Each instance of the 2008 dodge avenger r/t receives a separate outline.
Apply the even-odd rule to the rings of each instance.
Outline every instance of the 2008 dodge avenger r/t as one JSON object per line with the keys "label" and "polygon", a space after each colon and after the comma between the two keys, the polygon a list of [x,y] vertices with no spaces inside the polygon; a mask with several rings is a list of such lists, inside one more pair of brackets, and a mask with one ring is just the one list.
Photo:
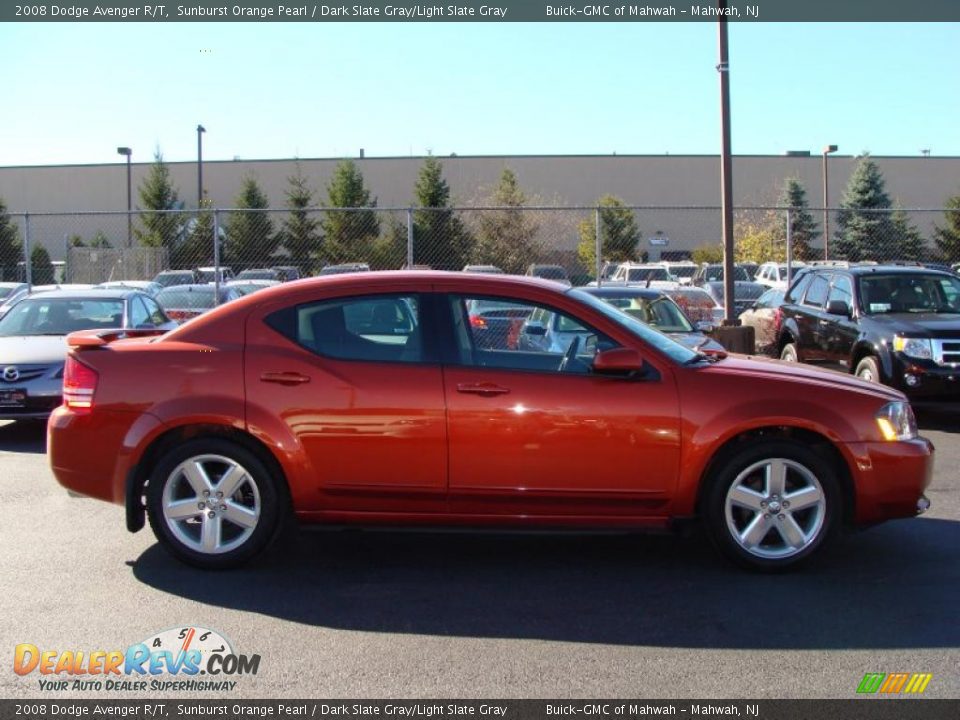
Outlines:
{"label": "2008 dodge avenger r/t", "polygon": [[[916,515],[929,505],[923,493],[932,473],[933,447],[918,434],[911,408],[899,391],[839,374],[777,361],[700,355],[592,295],[546,281],[517,277],[410,271],[348,274],[284,284],[229,303],[160,337],[117,339],[117,333],[74,333],[64,379],[64,404],[53,413],[48,425],[50,461],[59,483],[78,493],[125,505],[128,529],[140,530],[147,515],[158,539],[176,558],[205,568],[238,566],[264,549],[291,513],[305,523],[624,529],[667,526],[678,520],[700,516],[717,546],[733,560],[760,569],[784,568],[813,554],[841,527]],[[577,330],[562,353],[520,342],[526,317],[537,310],[558,314]]]}

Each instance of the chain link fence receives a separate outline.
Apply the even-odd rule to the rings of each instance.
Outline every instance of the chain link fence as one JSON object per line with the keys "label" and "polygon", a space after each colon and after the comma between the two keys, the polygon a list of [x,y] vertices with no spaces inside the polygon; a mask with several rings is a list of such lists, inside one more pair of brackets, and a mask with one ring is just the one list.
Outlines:
{"label": "chain link fence", "polygon": [[[9,214],[16,238],[0,259],[1,280],[34,284],[151,281],[162,273],[181,272],[171,280],[225,284],[232,280],[276,281],[356,269],[387,270],[419,267],[458,271],[467,268],[524,275],[533,265],[558,265],[575,285],[594,280],[606,260],[721,262],[721,213],[718,207],[613,207],[318,208],[286,209],[240,209],[202,208],[197,210],[28,214]],[[960,244],[937,228],[960,228],[957,209],[793,209],[770,207],[742,207],[735,210],[736,261],[769,262],[847,261],[960,263]]]}

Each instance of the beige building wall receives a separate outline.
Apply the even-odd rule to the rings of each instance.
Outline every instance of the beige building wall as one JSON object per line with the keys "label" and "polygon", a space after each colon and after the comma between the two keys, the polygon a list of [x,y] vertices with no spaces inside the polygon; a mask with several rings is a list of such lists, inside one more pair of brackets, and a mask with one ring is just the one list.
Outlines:
{"label": "beige building wall", "polygon": [[[615,194],[631,206],[716,207],[719,203],[719,158],[715,156],[663,156],[534,156],[440,157],[455,205],[480,205],[505,166],[513,169],[526,193],[546,205],[593,205],[602,194]],[[71,213],[81,211],[121,211],[126,209],[126,172],[123,162],[100,165],[29,167],[0,167],[0,195],[12,213]],[[822,205],[821,157],[739,156],[733,162],[736,207],[773,205],[785,178],[796,175],[805,186],[811,208]],[[960,192],[960,158],[920,157],[874,157],[886,179],[889,194],[907,208],[941,208],[949,196]],[[296,172],[294,160],[204,161],[204,185],[209,198],[216,207],[232,207],[244,176],[255,176],[275,207],[282,208],[288,177]],[[354,158],[380,207],[406,207],[412,202],[413,188],[423,157]],[[640,213],[638,220],[645,237],[659,232],[670,238],[670,250],[689,249],[704,242],[716,242],[721,235],[718,211]],[[35,240],[46,244],[55,258],[62,256],[66,236],[73,230],[88,238],[97,224],[112,226],[108,234],[118,234],[119,220],[63,218],[59,220],[37,218]],[[197,167],[195,162],[169,162],[172,181],[188,207],[197,207]],[[836,207],[857,160],[849,155],[829,157],[830,205]],[[321,203],[337,159],[311,159],[298,161]],[[149,172],[150,162],[132,164],[135,208],[139,200],[136,189]],[[942,213],[926,213],[913,218],[927,237],[934,222],[942,222]],[[576,245],[575,224],[567,223],[557,244],[570,248]]]}

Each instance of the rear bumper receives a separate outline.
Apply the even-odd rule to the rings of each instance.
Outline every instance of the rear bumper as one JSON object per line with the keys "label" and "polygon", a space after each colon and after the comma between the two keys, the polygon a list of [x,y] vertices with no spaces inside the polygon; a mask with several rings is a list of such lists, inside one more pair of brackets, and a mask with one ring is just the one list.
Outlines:
{"label": "rear bumper", "polygon": [[144,413],[108,411],[99,409],[92,413],[79,413],[61,406],[52,411],[47,426],[48,452],[51,468],[58,482],[70,492],[119,504],[125,504],[127,493],[127,476],[135,461],[135,454],[141,450],[141,441],[149,431],[161,426],[160,421]]}
{"label": "rear bumper", "polygon": [[848,446],[855,456],[853,467],[856,497],[855,523],[859,525],[871,524],[890,519],[916,516],[929,507],[929,500],[924,508],[924,492],[933,477],[934,449],[932,443],[923,437],[913,441],[893,442],[855,443]]}

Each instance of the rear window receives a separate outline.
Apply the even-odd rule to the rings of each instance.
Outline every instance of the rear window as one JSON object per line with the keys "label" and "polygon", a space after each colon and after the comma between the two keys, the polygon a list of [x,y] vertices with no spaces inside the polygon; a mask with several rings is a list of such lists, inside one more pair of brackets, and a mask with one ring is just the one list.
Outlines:
{"label": "rear window", "polygon": [[156,300],[164,310],[173,309],[209,309],[214,307],[214,288],[196,288],[190,290],[173,287],[162,291],[156,296]]}

